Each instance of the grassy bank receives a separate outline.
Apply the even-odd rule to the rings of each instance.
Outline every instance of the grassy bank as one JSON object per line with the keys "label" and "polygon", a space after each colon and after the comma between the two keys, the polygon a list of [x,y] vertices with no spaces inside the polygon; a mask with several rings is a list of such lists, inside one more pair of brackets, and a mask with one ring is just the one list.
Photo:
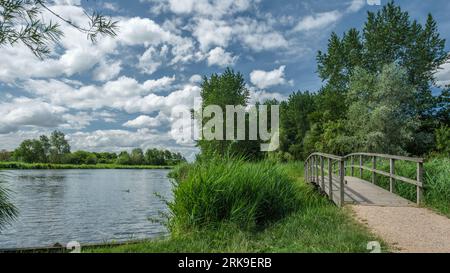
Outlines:
{"label": "grassy bank", "polygon": [[[423,176],[425,188],[424,193],[424,205],[440,212],[450,217],[450,158],[441,156],[427,159],[424,164],[424,174]],[[394,192],[401,196],[414,202],[416,201],[416,186],[399,181],[394,182]],[[411,162],[405,162],[399,161],[395,163],[395,170],[396,174],[405,177],[416,179],[416,164]],[[389,190],[389,178],[377,174],[376,180],[376,184],[388,190]],[[377,163],[377,168],[386,172],[389,172],[389,160],[379,160]],[[363,171],[363,179],[371,182],[371,173],[368,171]],[[355,169],[355,175],[359,176],[359,169]],[[347,170],[347,174],[350,174],[349,170]]]}
{"label": "grassy bank", "polygon": [[267,162],[258,163],[228,162],[211,162],[179,167],[174,173],[176,178],[173,202],[169,203],[170,213],[167,224],[171,233],[169,237],[136,244],[86,250],[90,252],[368,252],[366,246],[369,241],[381,241],[352,219],[348,211],[339,209],[303,181],[302,163],[294,163],[283,165]]}
{"label": "grassy bank", "polygon": [[40,163],[34,163],[12,162],[0,162],[0,169],[170,169],[173,167],[169,166],[143,165],[130,165],[108,164],[97,164],[93,165],[81,164],[80,165],[74,164],[62,164]]}

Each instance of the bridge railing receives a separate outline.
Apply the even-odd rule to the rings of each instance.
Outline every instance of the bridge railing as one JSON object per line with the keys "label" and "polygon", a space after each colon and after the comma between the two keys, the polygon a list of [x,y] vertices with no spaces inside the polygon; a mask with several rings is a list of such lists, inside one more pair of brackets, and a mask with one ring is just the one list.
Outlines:
{"label": "bridge railing", "polygon": [[[355,176],[355,169],[359,169],[359,177],[363,179],[363,170],[371,172],[371,183],[376,184],[376,175],[381,175],[389,178],[389,186],[390,192],[394,192],[394,184],[396,180],[411,184],[416,186],[417,196],[416,198],[417,204],[420,204],[423,198],[423,168],[424,158],[418,158],[372,153],[353,153],[342,157],[334,155],[316,152],[311,154],[305,161],[304,170],[306,181],[317,184],[333,201],[333,181],[337,182],[339,186],[339,193],[337,202],[341,207],[344,203],[345,185],[345,180],[346,170],[350,168],[350,176]],[[404,161],[416,163],[416,179],[401,176],[395,173],[395,161]],[[377,159],[389,159],[389,173],[381,170],[377,169]],[[371,167],[366,166],[364,163],[368,157],[371,159]],[[355,158],[360,162],[355,165]]]}
{"label": "bridge railing", "polygon": [[[337,181],[339,185],[339,193],[337,202],[340,206],[344,206],[345,180],[345,157],[322,153],[313,153],[305,160],[304,171],[306,180],[311,183],[315,183],[324,191],[326,191],[326,186],[328,186],[328,191],[326,192],[332,201],[334,196],[333,193],[333,181]],[[325,185],[325,175],[327,181],[328,185]],[[324,167],[326,162],[326,168]]]}
{"label": "bridge railing", "polygon": [[[355,169],[359,169],[359,177],[363,178],[363,170],[371,172],[371,181],[374,185],[376,182],[377,175],[381,175],[389,178],[389,188],[390,192],[394,192],[394,184],[396,180],[411,184],[416,187],[416,200],[417,204],[421,204],[423,197],[423,168],[424,158],[417,158],[400,156],[371,153],[353,153],[348,155],[344,156],[346,162],[350,161],[350,164],[346,164],[345,169],[350,168],[350,176],[354,176]],[[412,162],[416,164],[416,179],[413,179],[396,174],[395,169],[395,161],[401,161]],[[377,159],[382,159],[389,160],[389,172],[387,172],[377,169]],[[366,158],[370,158],[372,167],[365,166],[364,163]],[[359,160],[358,164],[355,164],[355,158]]]}

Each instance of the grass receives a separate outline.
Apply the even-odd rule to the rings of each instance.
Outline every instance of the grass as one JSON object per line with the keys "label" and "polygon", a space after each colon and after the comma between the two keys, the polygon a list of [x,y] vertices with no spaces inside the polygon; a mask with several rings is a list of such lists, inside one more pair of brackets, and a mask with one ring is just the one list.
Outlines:
{"label": "grass", "polygon": [[[230,162],[220,166],[215,162],[190,167],[182,166],[174,173],[181,180],[175,183],[174,201],[169,204],[171,212],[169,222],[170,236],[140,243],[113,247],[108,247],[84,250],[88,252],[216,252],[369,252],[366,248],[368,241],[379,241],[386,250],[385,244],[352,218],[349,211],[338,208],[303,181],[302,163],[279,164],[266,162],[260,163],[247,163],[239,161],[234,163]],[[203,189],[199,181],[204,183],[213,189]]]}
{"label": "grass", "polygon": [[[446,157],[434,157],[426,160],[424,164],[424,173],[423,177],[425,186],[424,193],[424,205],[450,217],[450,158]],[[399,181],[394,181],[394,192],[407,199],[416,202],[416,187],[413,185]],[[395,174],[412,179],[416,179],[416,164],[411,162],[397,161],[395,163]],[[389,178],[377,174],[376,179],[376,184],[385,189],[389,190]],[[377,169],[387,172],[389,172],[389,160],[377,160]],[[371,172],[363,170],[363,179],[371,182]],[[355,168],[355,176],[359,176],[359,169]],[[366,166],[370,166],[368,162]],[[349,174],[349,170],[347,170],[347,174]]]}
{"label": "grass", "polygon": [[93,165],[83,164],[63,164],[41,163],[34,163],[12,162],[0,162],[0,169],[171,169],[173,166],[167,166],[145,165],[129,165],[107,164],[97,164]]}

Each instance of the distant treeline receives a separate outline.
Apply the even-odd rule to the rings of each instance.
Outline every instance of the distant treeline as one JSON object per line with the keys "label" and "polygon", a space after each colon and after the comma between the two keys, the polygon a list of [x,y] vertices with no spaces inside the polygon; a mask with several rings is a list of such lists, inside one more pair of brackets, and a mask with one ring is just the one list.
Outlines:
{"label": "distant treeline", "polygon": [[123,151],[119,153],[107,152],[95,152],[81,151],[71,152],[71,148],[63,133],[59,131],[54,131],[49,137],[45,135],[40,136],[39,139],[29,139],[24,141],[13,151],[8,151],[4,150],[0,151],[0,161],[15,161],[29,163],[76,164],[77,165],[86,164],[90,165],[101,164],[138,165],[156,165],[160,166],[167,165],[176,165],[187,160],[179,153],[175,153],[168,150],[148,149],[144,152],[141,148],[134,148],[131,152]]}

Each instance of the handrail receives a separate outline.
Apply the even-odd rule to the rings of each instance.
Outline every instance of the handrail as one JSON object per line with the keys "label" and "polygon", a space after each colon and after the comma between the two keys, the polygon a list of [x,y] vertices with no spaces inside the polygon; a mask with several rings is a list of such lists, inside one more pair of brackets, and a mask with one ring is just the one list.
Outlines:
{"label": "handrail", "polygon": [[423,163],[425,159],[421,158],[409,157],[393,155],[384,154],[370,153],[366,153],[360,152],[362,153],[352,153],[344,156],[344,158],[347,158],[351,156],[356,156],[360,155],[367,156],[374,156],[388,159],[392,159],[408,161],[420,163]]}
{"label": "handrail", "polygon": [[[340,184],[340,191],[338,203],[342,206],[344,202],[344,194],[345,170],[350,168],[351,172],[350,176],[354,176],[354,169],[359,167],[359,175],[362,179],[363,170],[370,171],[371,173],[371,182],[375,184],[377,174],[382,176],[389,177],[390,192],[394,192],[394,181],[400,181],[411,184],[416,186],[417,196],[417,204],[421,204],[423,193],[423,168],[424,158],[417,158],[400,156],[383,154],[360,152],[362,153],[353,153],[343,156],[338,156],[319,152],[315,152],[310,154],[305,161],[305,176],[307,181],[318,184],[325,192],[325,175],[327,175],[327,179],[329,183],[328,188],[328,195],[333,200],[332,188],[333,186],[332,181],[337,179],[333,177],[333,168],[338,161],[339,165],[335,171],[337,171],[338,180]],[[398,160],[413,162],[417,164],[416,171],[417,174],[415,179],[404,177],[395,174],[395,161]],[[377,158],[389,159],[389,173],[381,170],[377,170]],[[363,157],[370,157],[372,162],[372,167],[363,166]],[[354,165],[354,157],[359,157],[359,165]],[[324,170],[324,162],[327,161],[327,170]],[[349,158],[350,160],[350,164],[344,164]]]}

